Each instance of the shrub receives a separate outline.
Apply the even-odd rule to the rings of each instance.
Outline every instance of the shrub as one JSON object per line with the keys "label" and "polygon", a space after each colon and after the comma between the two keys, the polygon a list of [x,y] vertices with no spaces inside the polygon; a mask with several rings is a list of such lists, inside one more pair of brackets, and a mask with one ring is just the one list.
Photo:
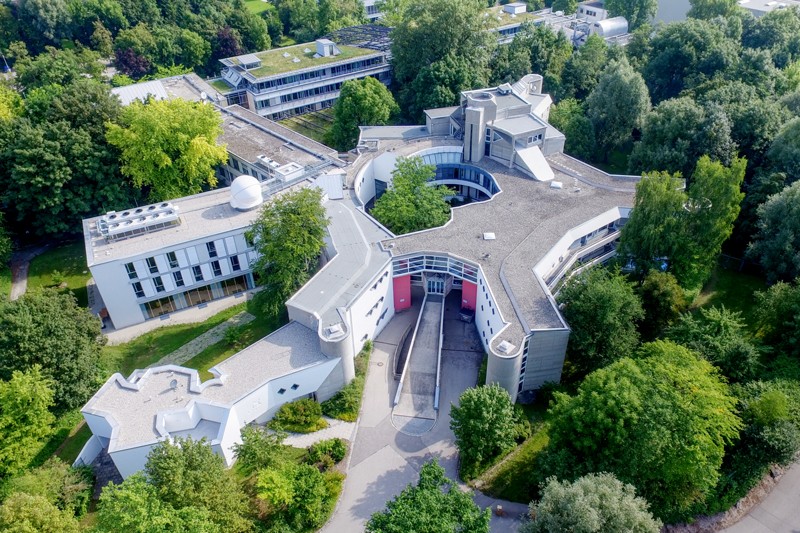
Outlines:
{"label": "shrub", "polygon": [[268,425],[271,429],[304,433],[310,433],[327,427],[327,423],[322,418],[322,409],[319,403],[311,399],[306,398],[282,405],[272,420]]}
{"label": "shrub", "polygon": [[245,474],[249,475],[261,469],[275,467],[283,457],[283,444],[286,434],[282,432],[269,432],[265,428],[256,426],[246,426],[242,431],[242,443],[234,445],[233,449],[239,466]]}
{"label": "shrub", "polygon": [[331,398],[321,404],[322,409],[326,416],[349,422],[353,422],[357,419],[360,408],[365,379],[359,375],[352,381],[346,385]]}
{"label": "shrub", "polygon": [[308,459],[310,463],[315,464],[321,462],[325,457],[329,457],[334,463],[338,463],[342,461],[346,455],[347,451],[347,446],[344,440],[339,438],[333,438],[320,441],[308,447]]}

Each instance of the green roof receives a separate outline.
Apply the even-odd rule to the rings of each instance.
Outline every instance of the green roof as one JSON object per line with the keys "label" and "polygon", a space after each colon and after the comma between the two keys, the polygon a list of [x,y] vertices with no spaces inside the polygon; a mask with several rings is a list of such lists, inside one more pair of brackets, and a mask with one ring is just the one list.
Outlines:
{"label": "green roof", "polygon": [[[247,71],[253,76],[260,78],[307,68],[341,61],[377,53],[375,50],[360,48],[352,46],[336,45],[342,53],[335,56],[329,56],[314,58],[316,47],[316,43],[307,43],[289,47],[276,49],[260,52],[255,54],[261,61],[261,67]],[[235,58],[230,58],[235,63],[239,63]],[[311,52],[304,52],[305,48]],[[290,57],[283,57],[288,53]],[[300,61],[293,61],[294,57]]]}
{"label": "green roof", "polygon": [[230,92],[232,89],[231,85],[222,79],[216,79],[208,82],[210,85],[222,93]]}
{"label": "green roof", "polygon": [[489,8],[485,11],[488,15],[489,23],[491,27],[500,27],[515,23],[520,23],[540,18],[539,16],[529,11],[525,13],[515,15],[514,17],[509,13],[503,11],[502,6],[498,6]]}

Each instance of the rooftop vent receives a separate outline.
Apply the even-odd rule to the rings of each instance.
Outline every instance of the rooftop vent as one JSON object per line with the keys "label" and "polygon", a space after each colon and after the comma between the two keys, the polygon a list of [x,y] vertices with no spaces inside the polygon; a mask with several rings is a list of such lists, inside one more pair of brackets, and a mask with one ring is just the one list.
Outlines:
{"label": "rooftop vent", "polygon": [[315,41],[316,47],[316,53],[323,57],[335,56],[340,54],[341,52],[337,46],[334,42],[328,39],[318,39]]}
{"label": "rooftop vent", "polygon": [[483,239],[488,241],[490,240],[494,240],[497,238],[496,237],[495,233],[491,232],[487,232],[483,233]]}
{"label": "rooftop vent", "polygon": [[170,225],[174,225],[180,222],[178,208],[169,202],[163,202],[158,204],[154,204],[120,212],[109,212],[97,222],[97,228],[104,237],[111,239],[117,239],[164,228]]}
{"label": "rooftop vent", "polygon": [[298,58],[296,57],[295,56],[292,60],[293,63],[298,63],[302,61]]}
{"label": "rooftop vent", "polygon": [[343,330],[340,324],[336,324],[325,328],[325,334],[329,336],[336,336],[343,333]]}
{"label": "rooftop vent", "polygon": [[504,340],[498,345],[498,349],[501,353],[508,354],[512,352],[516,347],[516,346],[509,342]]}
{"label": "rooftop vent", "polygon": [[283,52],[282,56],[285,58],[291,57],[289,56],[291,55],[287,52]]}
{"label": "rooftop vent", "polygon": [[511,93],[512,91],[512,87],[509,83],[505,83],[497,87],[497,90],[499,94],[506,95]]}
{"label": "rooftop vent", "polygon": [[306,55],[307,54],[312,52],[312,50],[306,47],[306,49],[305,47],[303,51]]}
{"label": "rooftop vent", "polygon": [[555,189],[563,189],[563,183],[559,181],[551,181],[550,184],[550,188]]}

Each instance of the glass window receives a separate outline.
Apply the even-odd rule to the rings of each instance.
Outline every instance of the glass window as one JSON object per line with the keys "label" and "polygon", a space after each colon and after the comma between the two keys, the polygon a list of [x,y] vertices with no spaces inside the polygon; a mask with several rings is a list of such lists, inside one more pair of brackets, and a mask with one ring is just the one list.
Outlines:
{"label": "glass window", "polygon": [[176,310],[172,297],[167,297],[147,302],[144,305],[148,316],[152,318],[167,314]]}
{"label": "glass window", "polygon": [[217,252],[216,247],[214,242],[210,242],[206,243],[207,248],[209,257],[214,258],[212,257],[217,257]]}
{"label": "glass window", "polygon": [[220,283],[223,293],[226,296],[243,292],[247,290],[247,281],[245,276],[237,276],[237,277],[230,279],[225,280]]}
{"label": "glass window", "polygon": [[143,288],[140,282],[136,282],[132,284],[134,292],[137,298],[141,298],[145,296],[145,294],[143,290]]}
{"label": "glass window", "polygon": [[193,274],[196,282],[198,282],[203,281],[203,275],[202,270],[200,266],[193,266]]}
{"label": "glass window", "polygon": [[136,279],[139,277],[138,276],[135,270],[133,263],[126,263],[125,266],[129,279]]}
{"label": "glass window", "polygon": [[211,264],[214,277],[218,277],[222,275],[221,268],[219,261],[212,261]]}
{"label": "glass window", "polygon": [[155,287],[156,292],[163,292],[166,290],[165,289],[162,278],[159,276],[157,276],[153,278],[153,282]]}
{"label": "glass window", "polygon": [[146,259],[146,263],[148,267],[150,273],[158,273],[158,268],[154,257],[150,257]]}
{"label": "glass window", "polygon": [[167,254],[167,258],[169,265],[170,268],[178,268],[179,265],[178,262],[175,252],[168,252]]}
{"label": "glass window", "polygon": [[241,267],[238,256],[231,256],[230,258],[230,262],[232,271],[241,271]]}
{"label": "glass window", "polygon": [[184,294],[186,298],[187,304],[189,306],[195,306],[205,302],[211,301],[213,297],[209,286],[205,286],[197,289],[193,289],[185,292]]}
{"label": "glass window", "polygon": [[173,272],[173,276],[176,287],[182,287],[185,285],[183,277],[181,272]]}

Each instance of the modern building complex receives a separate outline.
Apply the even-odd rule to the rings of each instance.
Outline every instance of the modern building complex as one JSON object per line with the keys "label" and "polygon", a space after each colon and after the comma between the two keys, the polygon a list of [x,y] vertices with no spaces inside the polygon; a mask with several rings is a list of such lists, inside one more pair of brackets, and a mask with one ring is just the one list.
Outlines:
{"label": "modern building complex", "polygon": [[[552,296],[565,275],[610,258],[633,201],[635,178],[609,175],[562,154],[564,136],[546,122],[551,98],[541,93],[541,76],[528,75],[515,84],[464,92],[459,106],[426,111],[426,126],[363,127],[354,164],[277,182],[246,176],[236,177],[231,187],[123,213],[108,214],[84,221],[88,262],[115,327],[147,320],[216,298],[238,294],[254,285],[250,268],[256,252],[244,234],[269,196],[299,187],[321,187],[329,221],[324,267],[286,303],[290,323],[209,370],[214,377],[202,383],[196,371],[170,365],[135,371],[131,376],[114,375],[82,409],[93,436],[77,461],[88,463],[105,450],[124,477],[143,468],[149,449],[163,439],[179,436],[205,437],[230,465],[242,425],[267,421],[284,402],[306,397],[326,400],[354,376],[354,358],[367,340],[374,339],[398,312],[407,311],[419,293],[432,300],[456,292],[463,311],[471,313],[488,359],[487,381],[500,383],[515,400],[519,394],[559,380],[570,330]],[[436,167],[433,184],[449,186],[460,203],[445,226],[396,237],[367,214],[368,208],[390,185],[397,158],[417,156]]]}
{"label": "modern building complex", "polygon": [[277,120],[304,113],[331,107],[338,97],[342,84],[346,81],[371,76],[388,85],[391,80],[387,34],[389,30],[380,26],[366,25],[352,28],[346,33],[339,33],[335,43],[332,39],[319,39],[314,42],[233,57],[220,60],[223,67],[221,78],[213,83],[215,88],[225,94],[228,104],[239,104],[263,116]]}

